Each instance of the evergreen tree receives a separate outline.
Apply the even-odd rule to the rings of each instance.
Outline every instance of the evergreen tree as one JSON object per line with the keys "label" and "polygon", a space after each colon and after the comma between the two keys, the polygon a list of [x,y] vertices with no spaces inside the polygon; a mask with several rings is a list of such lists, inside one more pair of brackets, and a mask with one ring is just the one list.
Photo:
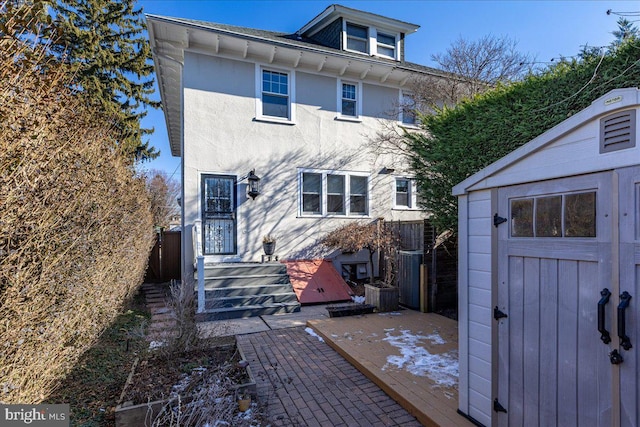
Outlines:
{"label": "evergreen tree", "polygon": [[639,33],[638,28],[625,18],[622,17],[617,20],[618,30],[612,32],[615,38],[615,39],[612,43],[612,47],[617,47],[621,45],[624,41],[630,38],[637,38]]}
{"label": "evergreen tree", "polygon": [[151,99],[154,81],[150,47],[146,37],[146,26],[141,8],[135,8],[135,0],[56,0],[51,3],[50,13],[57,29],[55,36],[51,34],[52,51],[61,60],[78,66],[75,82],[79,93],[91,104],[98,106],[112,126],[119,131],[117,145],[125,156],[133,160],[146,160],[156,158],[160,153],[143,140],[145,135],[151,134],[154,130],[141,128],[140,121],[146,114],[145,107],[159,108],[159,103]]}

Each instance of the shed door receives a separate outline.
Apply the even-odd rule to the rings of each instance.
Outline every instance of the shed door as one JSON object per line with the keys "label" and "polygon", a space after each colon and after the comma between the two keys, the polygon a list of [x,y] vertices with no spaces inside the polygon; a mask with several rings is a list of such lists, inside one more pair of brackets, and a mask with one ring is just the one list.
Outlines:
{"label": "shed door", "polygon": [[[612,320],[618,297],[612,264],[614,237],[611,226],[615,209],[613,196],[617,189],[613,173],[595,174],[503,188],[498,191],[498,215],[510,219],[498,227],[498,308],[509,316],[498,321],[497,401],[507,412],[493,412],[498,425],[565,426],[610,426],[617,410],[611,411],[620,398],[613,391],[619,367],[632,365],[611,365],[609,355],[617,340]],[[605,323],[614,340],[611,344],[604,344],[598,331],[597,309],[601,290],[606,287],[612,292],[605,314]],[[630,355],[624,354],[626,364]]]}
{"label": "shed door", "polygon": [[[619,171],[620,205],[619,209],[620,227],[620,260],[619,264],[620,284],[619,295],[626,291],[631,297],[625,316],[625,324],[626,334],[632,347],[627,351],[619,347],[619,351],[625,360],[619,365],[620,397],[621,402],[620,417],[622,426],[640,426],[640,374],[638,368],[640,361],[638,350],[640,350],[640,255],[640,167],[623,169]],[[622,323],[619,318],[617,323]]]}

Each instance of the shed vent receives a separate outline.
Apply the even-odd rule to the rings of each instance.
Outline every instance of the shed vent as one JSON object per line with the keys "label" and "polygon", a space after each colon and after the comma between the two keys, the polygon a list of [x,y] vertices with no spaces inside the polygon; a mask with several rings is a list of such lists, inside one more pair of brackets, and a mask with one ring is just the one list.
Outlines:
{"label": "shed vent", "polygon": [[600,153],[606,153],[618,150],[635,147],[636,141],[636,110],[634,109],[615,113],[601,119],[600,122]]}

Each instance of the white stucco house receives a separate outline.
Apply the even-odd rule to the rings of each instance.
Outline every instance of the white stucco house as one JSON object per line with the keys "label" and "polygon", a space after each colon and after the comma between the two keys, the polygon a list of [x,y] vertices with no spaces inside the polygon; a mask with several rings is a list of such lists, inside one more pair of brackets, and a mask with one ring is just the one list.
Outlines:
{"label": "white stucco house", "polygon": [[[314,259],[322,256],[317,242],[329,231],[352,220],[419,220],[425,216],[418,206],[415,183],[402,156],[372,152],[369,142],[389,124],[416,127],[409,84],[421,76],[447,78],[441,71],[404,61],[405,40],[418,29],[417,25],[333,4],[294,32],[280,33],[181,18],[147,15],[148,31],[173,155],[182,157],[182,232],[183,275],[193,274],[195,260],[201,255],[205,264],[261,262],[263,236],[271,235],[277,238],[276,254],[279,260]],[[368,268],[366,254],[334,257],[334,266],[351,265]],[[257,194],[252,185],[259,183]]]}
{"label": "white stucco house", "polygon": [[612,91],[593,101],[591,105],[454,187],[459,203],[459,410],[486,426],[529,425],[640,426],[640,357],[638,352],[640,336],[640,306],[637,302],[640,279],[640,91],[634,87]]}

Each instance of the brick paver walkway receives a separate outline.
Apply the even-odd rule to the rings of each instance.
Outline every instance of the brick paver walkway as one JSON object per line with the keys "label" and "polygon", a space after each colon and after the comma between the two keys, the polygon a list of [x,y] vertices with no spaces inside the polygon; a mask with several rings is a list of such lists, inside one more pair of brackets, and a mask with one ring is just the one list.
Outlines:
{"label": "brick paver walkway", "polygon": [[327,344],[308,334],[303,327],[297,327],[237,336],[237,342],[248,360],[257,384],[258,396],[261,402],[268,402],[267,410],[273,426],[350,427],[361,426],[365,427],[390,426],[416,427],[421,425],[417,420]]}
{"label": "brick paver walkway", "polygon": [[151,317],[147,334],[148,341],[164,341],[169,334],[175,333],[174,329],[176,325],[175,317],[171,308],[167,307],[167,300],[168,284],[163,284],[143,283],[142,288],[145,298],[145,304],[151,313]]}

